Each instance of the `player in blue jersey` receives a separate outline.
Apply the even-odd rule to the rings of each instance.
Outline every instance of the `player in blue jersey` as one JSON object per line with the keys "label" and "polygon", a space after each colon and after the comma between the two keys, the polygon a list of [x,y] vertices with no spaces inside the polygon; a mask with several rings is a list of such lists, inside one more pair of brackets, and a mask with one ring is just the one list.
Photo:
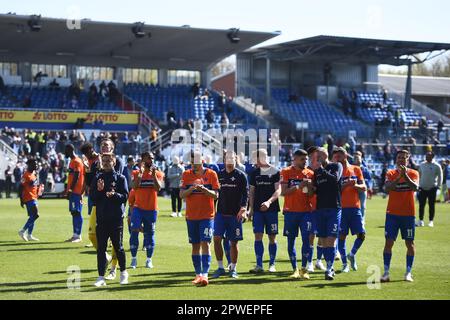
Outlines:
{"label": "player in blue jersey", "polygon": [[254,247],[256,258],[256,265],[254,269],[250,270],[251,273],[264,273],[263,264],[264,247],[263,240],[264,230],[269,237],[269,272],[276,272],[275,264],[277,249],[276,235],[278,234],[278,213],[280,209],[278,198],[281,194],[280,177],[280,171],[267,163],[267,151],[263,149],[259,149],[256,154],[257,168],[249,174],[249,183],[250,187],[249,202],[249,215],[252,219],[253,223],[253,231],[255,235]]}
{"label": "player in blue jersey", "polygon": [[243,240],[243,231],[242,224],[246,217],[248,198],[248,184],[245,174],[236,168],[236,154],[232,151],[226,152],[225,163],[225,169],[220,171],[218,176],[220,187],[217,213],[214,222],[214,245],[215,253],[218,264],[218,268],[211,278],[217,278],[226,273],[223,263],[222,239],[226,236],[231,245],[230,252],[231,258],[229,270],[230,277],[234,278],[238,277],[236,267],[238,256],[238,241]]}
{"label": "player in blue jersey", "polygon": [[333,267],[336,254],[335,242],[339,234],[339,230],[341,214],[341,188],[340,181],[343,171],[342,164],[338,163],[330,163],[328,159],[328,151],[323,148],[319,148],[313,153],[311,166],[314,172],[313,188],[310,189],[317,195],[317,205],[316,218],[318,237],[322,239],[324,254],[327,265],[327,269],[325,272],[325,280],[334,280],[335,273]]}

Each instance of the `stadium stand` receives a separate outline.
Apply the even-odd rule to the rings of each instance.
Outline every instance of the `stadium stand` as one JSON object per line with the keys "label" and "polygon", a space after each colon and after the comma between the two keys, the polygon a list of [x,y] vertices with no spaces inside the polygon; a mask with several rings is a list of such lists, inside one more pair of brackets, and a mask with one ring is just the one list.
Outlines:
{"label": "stadium stand", "polygon": [[273,113],[277,115],[294,126],[296,125],[296,122],[308,122],[309,126],[309,131],[322,133],[331,132],[337,136],[347,137],[349,130],[356,130],[358,136],[366,136],[368,132],[367,128],[361,123],[346,116],[333,107],[317,100],[313,100],[302,97],[298,97],[293,102],[290,98],[290,93],[288,88],[275,88],[271,90],[274,102],[271,107]]}
{"label": "stadium stand", "polygon": [[[411,125],[422,119],[422,115],[412,110],[402,108],[400,104],[392,98],[388,98],[385,104],[382,93],[374,92],[361,91],[356,93],[358,97],[357,102],[357,116],[365,122],[374,123],[378,120],[382,120],[389,116],[394,122],[395,113],[399,112],[400,120],[406,124]],[[343,96],[349,101],[351,100],[350,91],[344,91]],[[433,123],[430,119],[427,124],[431,124]],[[340,106],[343,106],[342,101]]]}
{"label": "stadium stand", "polygon": [[[216,101],[219,96],[217,92],[211,91],[209,97],[203,96],[204,89],[200,88],[200,95],[194,98],[188,85],[174,85],[166,87],[162,87],[158,85],[130,83],[124,86],[124,94],[136,102],[144,107],[151,117],[160,121],[164,121],[168,112],[173,109],[178,119],[189,120],[201,119],[204,128],[208,127],[206,116],[209,110],[213,110],[214,118],[213,126],[218,129],[221,125],[223,111],[218,109]],[[244,110],[234,103],[230,101],[229,113],[227,115],[231,123],[246,123],[246,127],[250,127],[252,123],[256,123],[256,116]]]}
{"label": "stadium stand", "polygon": [[[81,91],[80,98],[73,101],[69,94],[69,89],[63,87],[59,88],[41,87],[33,87],[33,88],[22,86],[11,86],[7,88],[7,93],[3,94],[0,93],[0,108],[20,108],[25,107],[26,99],[29,98],[29,104],[25,108],[32,108],[36,109],[40,108],[49,109],[74,109],[85,110],[89,109],[88,104],[88,93],[84,91]],[[112,111],[121,109],[116,103],[112,102],[107,98],[103,99],[104,100],[99,99],[95,106],[96,110]]]}

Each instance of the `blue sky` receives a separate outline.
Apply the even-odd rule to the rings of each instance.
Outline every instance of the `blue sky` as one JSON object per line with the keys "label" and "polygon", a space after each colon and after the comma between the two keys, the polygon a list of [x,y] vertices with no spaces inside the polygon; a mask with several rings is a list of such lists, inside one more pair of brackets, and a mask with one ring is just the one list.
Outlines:
{"label": "blue sky", "polygon": [[264,44],[269,44],[297,39],[321,34],[403,40],[442,42],[450,43],[450,1],[444,0],[413,1],[401,0],[378,0],[368,1],[346,0],[317,0],[313,1],[297,0],[261,0],[257,1],[231,0],[220,1],[212,0],[139,0],[135,1],[113,0],[106,1],[100,0],[55,1],[43,0],[36,1],[26,0],[1,0],[1,13],[14,12],[21,14],[41,14],[48,17],[67,18],[71,12],[77,12],[80,17],[105,21],[128,22],[143,21],[149,24],[171,25],[178,26],[187,24],[193,27],[222,28],[238,27],[245,30],[264,31],[281,31],[282,35]]}

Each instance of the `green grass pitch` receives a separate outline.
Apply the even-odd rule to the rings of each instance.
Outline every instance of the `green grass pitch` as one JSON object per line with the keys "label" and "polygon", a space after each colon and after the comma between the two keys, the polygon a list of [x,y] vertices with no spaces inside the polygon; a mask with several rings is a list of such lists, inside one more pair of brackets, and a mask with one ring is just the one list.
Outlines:
{"label": "green grass pitch", "polygon": [[[394,248],[391,271],[391,283],[381,285],[381,289],[368,289],[367,280],[370,275],[367,271],[370,266],[378,266],[382,269],[382,250],[384,242],[384,214],[387,200],[377,197],[367,203],[367,238],[358,255],[359,271],[346,274],[337,274],[335,281],[326,283],[322,272],[313,273],[310,281],[290,280],[291,268],[286,249],[286,239],[280,235],[278,239],[277,274],[250,275],[247,271],[254,266],[253,237],[250,222],[244,225],[244,241],[240,243],[240,253],[238,265],[239,280],[226,277],[211,281],[209,286],[202,288],[195,287],[190,283],[194,275],[184,218],[169,218],[170,204],[169,199],[159,198],[160,208],[156,234],[156,247],[153,260],[155,269],[144,269],[145,251],[138,251],[138,269],[130,271],[130,285],[120,286],[117,279],[108,283],[107,287],[98,289],[93,286],[96,276],[96,257],[93,249],[84,247],[87,242],[87,207],[84,208],[84,238],[82,244],[69,244],[62,242],[71,235],[71,218],[66,200],[40,200],[39,205],[41,218],[37,221],[34,234],[42,241],[35,243],[23,242],[16,233],[25,224],[26,212],[20,208],[18,199],[0,200],[0,299],[234,299],[427,299],[450,299],[450,293],[450,205],[437,203],[437,216],[434,228],[416,228],[416,242],[417,252],[413,270],[415,283],[403,282],[406,250],[403,241],[398,240]],[[67,268],[74,265],[79,266],[81,272],[80,289],[67,289]],[[127,264],[131,263],[127,231],[123,239],[127,251]],[[268,268],[268,257],[267,238],[265,238],[265,267]],[[336,262],[335,269],[341,270],[341,262]],[[284,224],[280,213],[280,231]],[[213,256],[212,271],[217,267]],[[297,252],[300,252],[300,241],[297,241]],[[348,247],[354,242],[352,237]]]}

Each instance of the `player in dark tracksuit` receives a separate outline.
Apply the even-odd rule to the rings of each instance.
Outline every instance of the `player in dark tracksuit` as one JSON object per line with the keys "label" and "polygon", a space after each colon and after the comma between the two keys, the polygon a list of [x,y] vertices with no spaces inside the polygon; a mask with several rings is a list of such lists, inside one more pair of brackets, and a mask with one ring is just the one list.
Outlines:
{"label": "player in dark tracksuit", "polygon": [[121,174],[114,171],[114,166],[115,158],[113,154],[101,154],[102,171],[98,173],[93,180],[90,189],[90,194],[96,205],[96,231],[98,247],[97,252],[97,261],[99,277],[95,285],[98,287],[106,285],[104,277],[107,265],[106,252],[109,238],[116,252],[121,272],[120,279],[121,284],[128,284],[128,274],[126,270],[126,263],[125,252],[123,246],[123,220],[125,213],[125,207],[128,197],[128,188],[126,178]]}
{"label": "player in dark tracksuit", "polygon": [[341,185],[340,181],[343,170],[342,163],[329,163],[327,150],[323,148],[318,148],[312,155],[312,161],[311,166],[314,171],[314,176],[313,187],[310,192],[311,195],[315,192],[317,196],[317,205],[316,218],[318,237],[322,239],[323,248],[325,259],[327,263],[327,269],[325,272],[325,280],[333,280],[335,275],[333,266],[336,255],[336,250],[335,243],[339,233],[340,220],[341,216]]}
{"label": "player in dark tracksuit", "polygon": [[220,187],[217,212],[214,222],[214,244],[215,252],[219,267],[214,274],[212,278],[217,278],[225,274],[225,269],[223,265],[223,260],[222,239],[226,237],[230,244],[230,277],[234,278],[238,277],[236,269],[238,254],[238,241],[243,240],[243,231],[242,224],[246,217],[247,206],[248,202],[248,183],[245,173],[236,168],[236,155],[232,150],[226,153],[225,162],[225,169],[221,170],[218,175]]}

